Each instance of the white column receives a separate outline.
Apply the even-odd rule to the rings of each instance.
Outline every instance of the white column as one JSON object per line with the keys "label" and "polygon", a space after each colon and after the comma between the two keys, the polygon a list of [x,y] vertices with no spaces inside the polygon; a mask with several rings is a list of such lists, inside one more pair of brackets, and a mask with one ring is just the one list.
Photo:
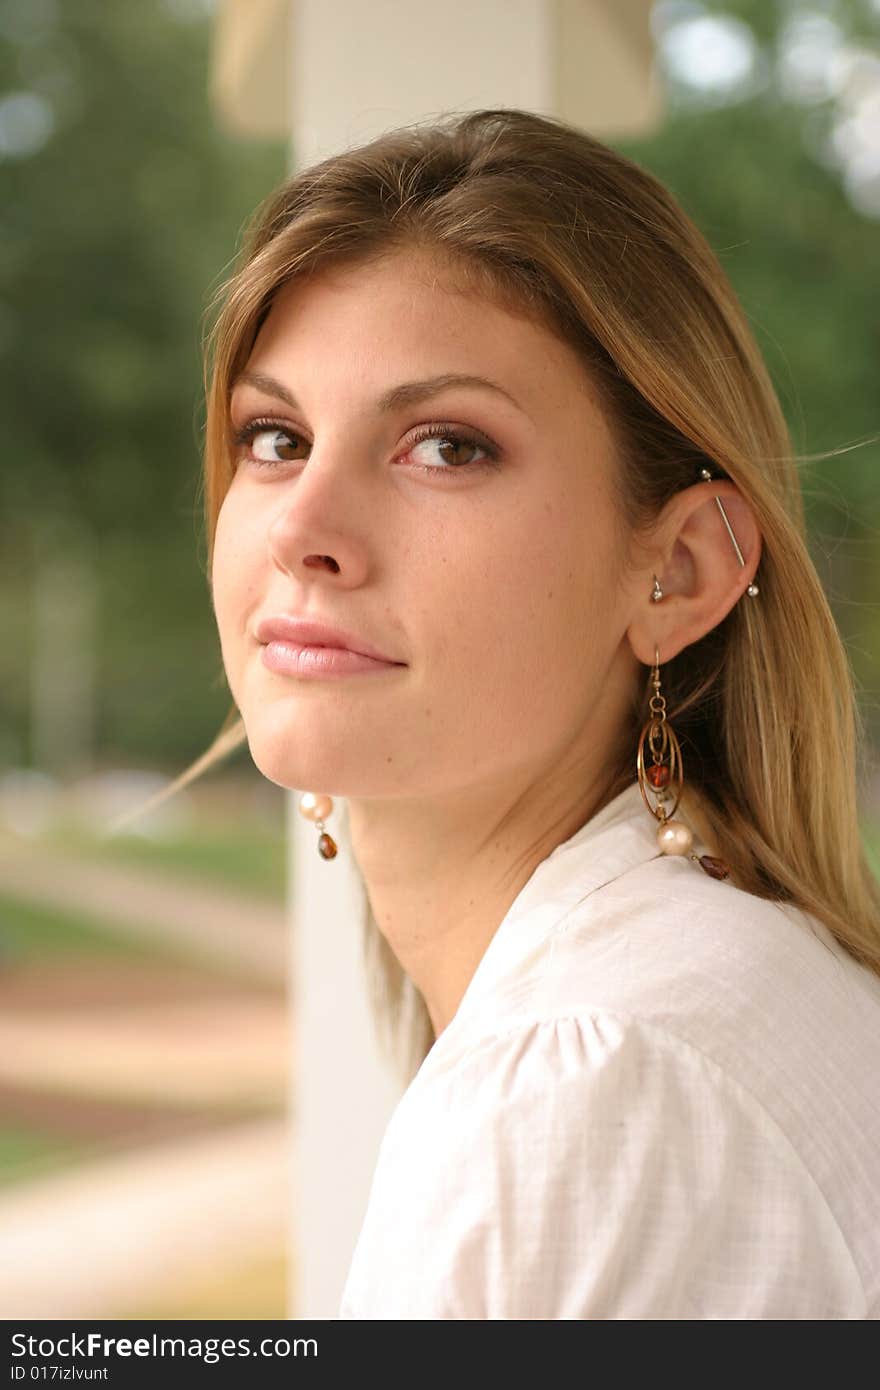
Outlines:
{"label": "white column", "polygon": [[[274,0],[261,0],[258,9],[232,5],[249,39],[235,53],[226,48],[215,97],[227,120],[265,134],[279,117],[270,100],[279,75],[279,47],[286,49],[289,87],[284,94],[292,141],[292,167],[299,168],[392,127],[452,111],[491,106],[520,107],[558,116],[595,134],[626,135],[651,128],[659,109],[652,71],[648,0],[443,0],[294,0],[288,8]],[[298,814],[299,791],[287,795],[290,879],[292,1043],[292,1141],[290,1318],[334,1318],[365,1206],[380,1138],[402,1087],[378,1052],[369,1012],[362,965],[360,889],[345,826],[348,814],[341,797],[328,827],[339,846],[338,858],[326,862],[317,854],[317,829]],[[258,11],[265,26],[262,47],[254,30]]]}
{"label": "white column", "polygon": [[298,813],[299,791],[286,796],[289,852],[289,906],[292,922],[289,995],[291,1002],[291,1235],[288,1315],[294,1318],[333,1317],[364,1210],[379,1142],[402,1086],[381,1055],[375,1037],[362,964],[361,889],[349,842],[346,800],[337,797],[327,827],[339,847],[336,859],[324,861],[317,851],[318,829]]}

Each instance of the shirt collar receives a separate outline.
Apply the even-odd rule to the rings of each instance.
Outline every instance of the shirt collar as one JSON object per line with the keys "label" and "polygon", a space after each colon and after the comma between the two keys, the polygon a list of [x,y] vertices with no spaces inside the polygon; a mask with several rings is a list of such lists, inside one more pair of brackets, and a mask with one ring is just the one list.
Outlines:
{"label": "shirt collar", "polygon": [[637,866],[661,855],[657,842],[657,821],[646,807],[637,779],[622,791],[541,861],[512,903],[488,945],[464,993],[456,1013],[443,1033],[457,1034],[466,1019],[504,977],[528,967],[531,960],[539,958],[545,941],[569,910],[593,892]]}

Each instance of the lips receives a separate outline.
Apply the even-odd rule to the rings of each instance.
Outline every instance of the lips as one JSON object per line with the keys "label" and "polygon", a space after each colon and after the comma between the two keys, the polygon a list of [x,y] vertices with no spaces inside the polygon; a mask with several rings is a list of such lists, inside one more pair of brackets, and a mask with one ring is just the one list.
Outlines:
{"label": "lips", "polygon": [[260,643],[265,644],[274,640],[287,642],[301,646],[320,646],[340,648],[394,664],[407,664],[398,661],[358,634],[314,620],[283,614],[264,617],[260,620],[255,630],[255,636]]}

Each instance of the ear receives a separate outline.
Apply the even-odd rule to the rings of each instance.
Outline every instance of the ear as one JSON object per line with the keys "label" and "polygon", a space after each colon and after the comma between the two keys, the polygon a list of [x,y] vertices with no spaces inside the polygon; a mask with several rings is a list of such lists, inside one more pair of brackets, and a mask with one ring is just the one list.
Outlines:
{"label": "ear", "polygon": [[[661,663],[672,659],[683,648],[699,640],[722,621],[753,580],[760,558],[762,537],[752,509],[731,481],[703,481],[676,494],[665,507],[653,533],[663,539],[653,551],[653,568],[638,571],[633,613],[627,636],[637,659],[647,665],[654,665],[656,648]],[[720,499],[744,563],[741,563],[719,505]],[[654,573],[664,594],[659,602],[652,599]]]}

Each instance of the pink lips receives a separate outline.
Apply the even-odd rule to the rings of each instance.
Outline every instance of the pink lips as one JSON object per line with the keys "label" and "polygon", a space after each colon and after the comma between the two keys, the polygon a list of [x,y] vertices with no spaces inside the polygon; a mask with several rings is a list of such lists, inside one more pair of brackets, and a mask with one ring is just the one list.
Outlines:
{"label": "pink lips", "polygon": [[256,639],[262,643],[261,659],[266,667],[281,674],[305,677],[322,677],[384,671],[407,664],[384,655],[371,643],[353,633],[312,620],[282,614],[261,619],[255,630]]}

